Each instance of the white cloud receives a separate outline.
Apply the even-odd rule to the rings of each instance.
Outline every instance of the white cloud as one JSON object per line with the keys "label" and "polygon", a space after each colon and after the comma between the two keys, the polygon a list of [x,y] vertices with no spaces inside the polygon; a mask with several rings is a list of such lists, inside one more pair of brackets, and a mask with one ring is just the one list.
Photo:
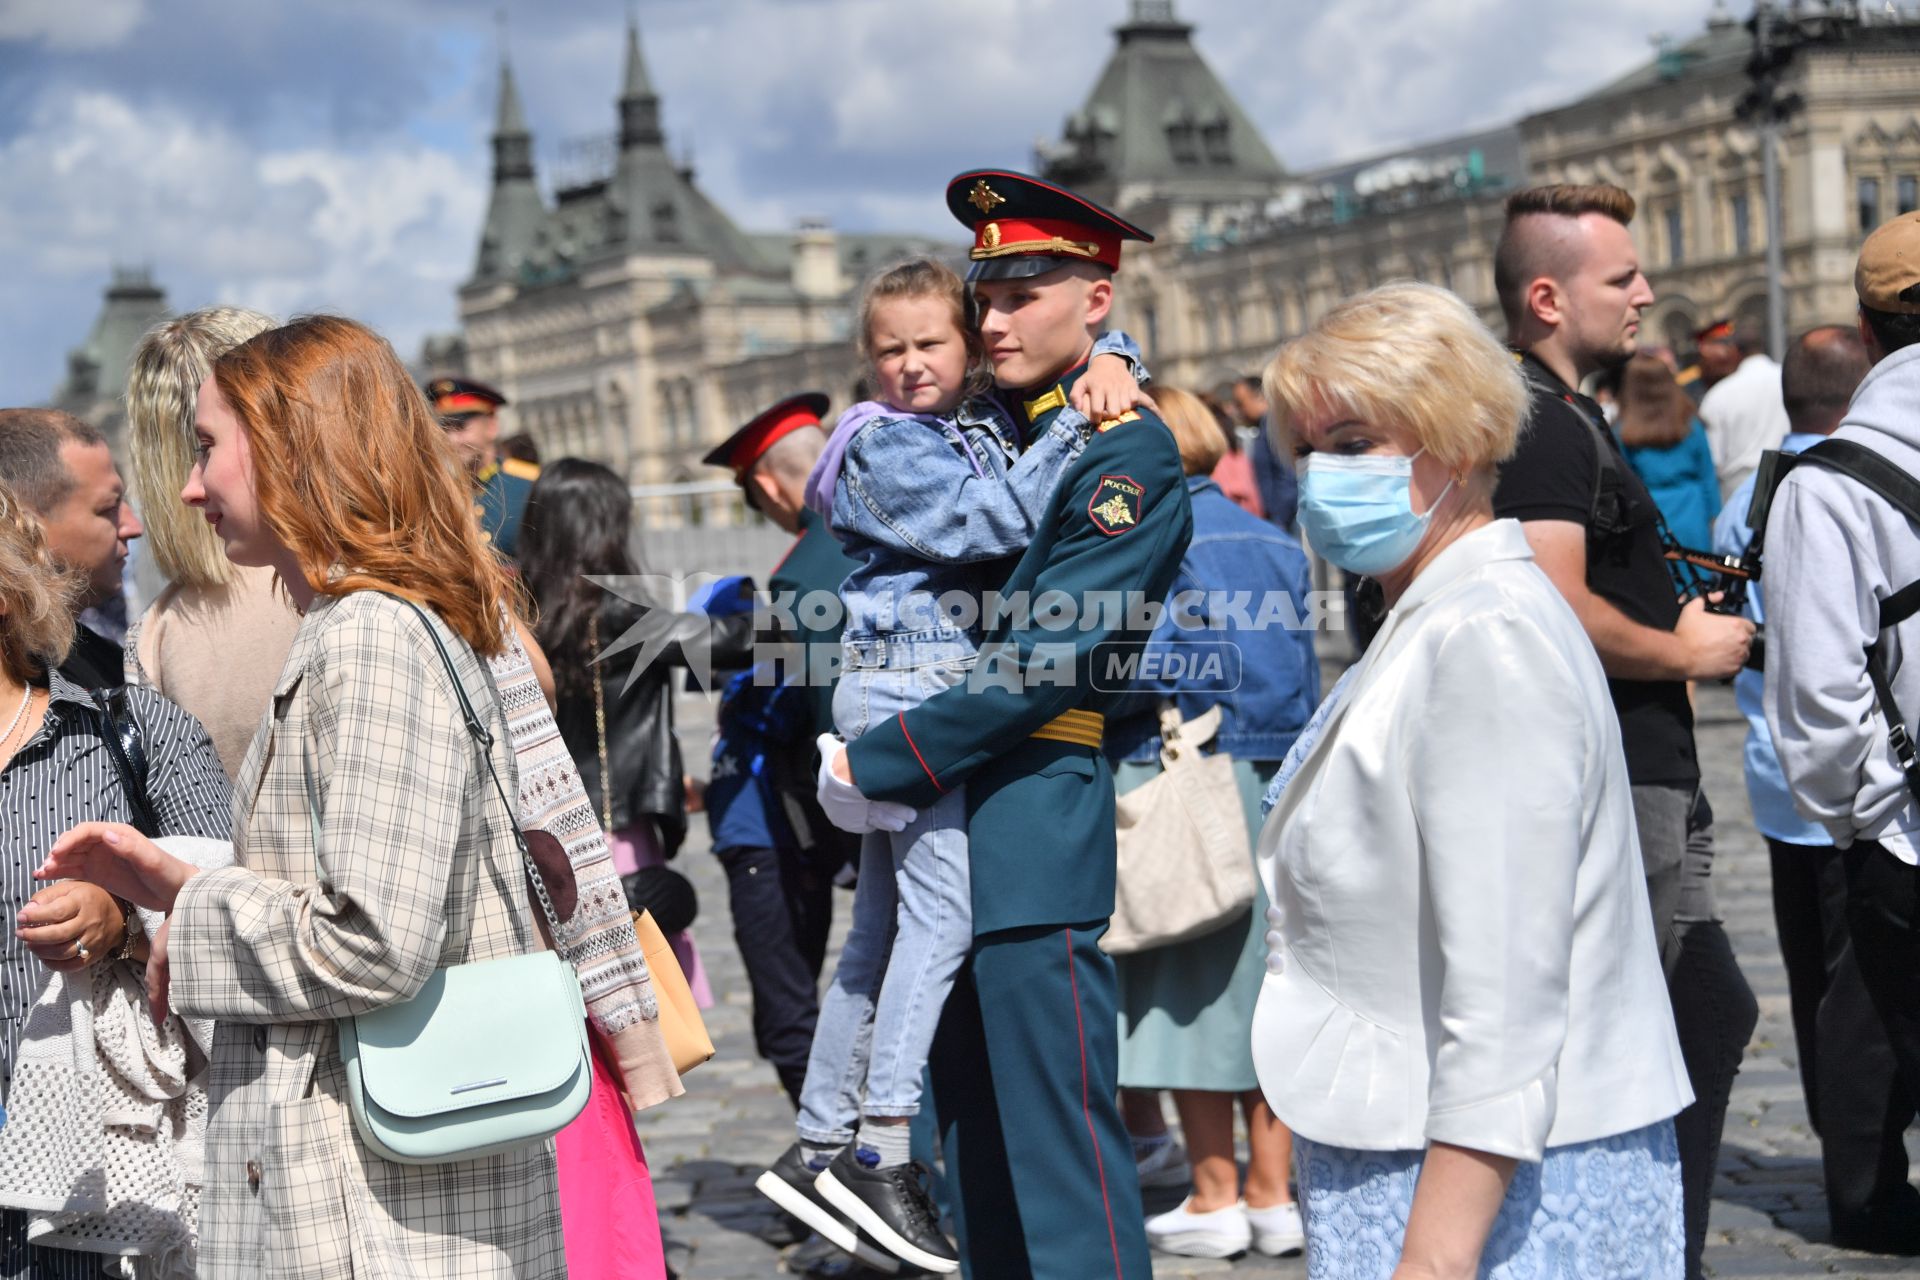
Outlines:
{"label": "white cloud", "polygon": [[1663,31],[1685,39],[1700,31],[1713,0],[1614,0],[1607,4],[1541,4],[1534,0],[1348,0],[1328,5],[1275,4],[1249,9],[1233,0],[1188,0],[1180,8],[1198,27],[1197,44],[1263,130],[1282,162],[1299,169],[1358,158],[1401,145],[1502,123],[1571,100],[1653,56],[1651,37]]}
{"label": "white cloud", "polygon": [[301,309],[343,310],[380,328],[409,356],[424,332],[453,323],[453,288],[465,274],[485,201],[485,178],[454,157],[399,136],[357,154],[313,147],[256,153],[228,130],[207,127],[166,109],[136,108],[108,93],[88,92],[43,101],[26,129],[0,150],[0,171],[8,174],[8,199],[0,204],[0,260],[23,264],[25,271],[11,283],[30,307],[35,291],[82,291],[95,298],[113,263],[150,262],[176,308],[230,300],[282,314]]}
{"label": "white cloud", "polygon": [[6,0],[0,7],[0,40],[43,40],[49,49],[59,51],[110,48],[120,43],[139,21],[144,11],[144,0]]}
{"label": "white cloud", "polygon": [[[411,109],[340,132],[344,104],[364,103],[381,74],[344,43],[317,54],[296,110],[264,111],[257,75],[226,90],[201,78],[211,66],[258,73],[263,49],[293,45],[324,27],[311,5],[247,7],[251,26],[209,24],[194,55],[149,53],[132,32],[152,0],[0,0],[0,76],[25,71],[0,106],[26,115],[0,119],[0,260],[9,263],[9,307],[0,312],[0,400],[43,395],[59,375],[60,351],[81,341],[112,262],[149,262],[177,308],[223,298],[275,310],[333,308],[380,325],[409,355],[421,332],[454,324],[454,289],[470,267],[485,203],[494,73],[487,13],[451,0],[378,1],[383,43],[457,28],[456,52]],[[691,146],[704,188],[747,229],[786,230],[802,215],[825,215],[841,227],[954,233],[939,196],[944,178],[968,164],[1027,164],[1035,138],[1054,135],[1092,87],[1130,0],[733,0],[690,4],[651,0],[641,8],[644,47],[676,154]],[[1570,99],[1647,58],[1651,32],[1697,33],[1713,0],[1627,0],[1574,4],[1509,0],[1177,0],[1202,52],[1288,166],[1303,169],[1505,120]],[[619,9],[600,0],[508,0],[539,21],[515,24],[509,46],[543,167],[563,139],[614,130],[623,46]],[[105,71],[131,65],[138,84]]]}

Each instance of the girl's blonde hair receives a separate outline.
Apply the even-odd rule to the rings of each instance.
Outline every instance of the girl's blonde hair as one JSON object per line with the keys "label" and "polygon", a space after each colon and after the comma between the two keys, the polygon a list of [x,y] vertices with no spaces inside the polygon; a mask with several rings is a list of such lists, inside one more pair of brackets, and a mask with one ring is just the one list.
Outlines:
{"label": "girl's blonde hair", "polygon": [[217,306],[193,311],[164,322],[144,334],[132,357],[126,396],[130,466],[148,546],[164,576],[181,586],[212,587],[231,583],[234,574],[219,539],[200,513],[179,499],[194,462],[197,393],[219,355],[275,325],[273,318],[244,308]]}
{"label": "girl's blonde hair", "polygon": [[1199,396],[1176,387],[1156,386],[1150,391],[1163,419],[1171,430],[1179,451],[1184,473],[1189,476],[1211,474],[1229,448],[1226,429],[1214,412]]}
{"label": "girl's blonde hair", "polygon": [[65,661],[75,634],[73,607],[78,584],[55,565],[40,522],[4,481],[0,481],[0,660],[11,677],[24,682]]}
{"label": "girl's blonde hair", "polygon": [[976,326],[971,323],[967,288],[960,276],[947,266],[933,259],[911,259],[881,271],[868,282],[863,293],[858,317],[857,350],[870,370],[873,364],[872,327],[875,310],[880,303],[896,299],[930,297],[947,302],[956,329],[962,334],[968,361],[967,395],[984,391],[991,379],[985,360],[985,350]]}
{"label": "girl's blonde hair", "polygon": [[387,591],[425,604],[483,657],[502,651],[501,613],[516,597],[507,570],[478,525],[471,482],[422,394],[387,341],[365,326],[343,317],[305,316],[251,338],[215,360],[213,376],[222,395],[248,434],[258,506],[266,525],[295,554],[310,589],[335,596],[364,588]]}
{"label": "girl's blonde hair", "polygon": [[1456,294],[1434,286],[1402,281],[1375,288],[1337,305],[1303,334],[1282,346],[1265,371],[1264,382],[1276,442],[1291,453],[1301,421],[1317,415],[1403,428],[1452,471],[1465,474],[1468,494],[1490,499],[1498,465],[1514,452],[1528,405],[1526,388],[1514,357]]}

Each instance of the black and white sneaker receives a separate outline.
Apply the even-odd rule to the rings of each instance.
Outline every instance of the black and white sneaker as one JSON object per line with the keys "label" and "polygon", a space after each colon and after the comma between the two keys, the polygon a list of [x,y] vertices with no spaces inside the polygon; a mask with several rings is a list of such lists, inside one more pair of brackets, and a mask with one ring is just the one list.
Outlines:
{"label": "black and white sneaker", "polygon": [[881,1168],[864,1165],[852,1144],[840,1152],[816,1180],[815,1188],[829,1205],[900,1260],[934,1274],[949,1274],[958,1270],[958,1255],[938,1225],[938,1213],[922,1181],[922,1169],[914,1164]]}
{"label": "black and white sneaker", "polygon": [[799,1144],[795,1143],[766,1171],[755,1180],[755,1188],[785,1211],[870,1269],[890,1274],[898,1269],[895,1259],[861,1238],[850,1223],[823,1198],[815,1186],[821,1172],[808,1167]]}

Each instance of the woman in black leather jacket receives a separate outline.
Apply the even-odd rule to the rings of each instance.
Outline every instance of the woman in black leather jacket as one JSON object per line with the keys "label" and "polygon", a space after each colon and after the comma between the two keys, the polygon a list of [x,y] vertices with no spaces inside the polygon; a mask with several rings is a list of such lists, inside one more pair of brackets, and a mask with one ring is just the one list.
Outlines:
{"label": "woman in black leather jacket", "polygon": [[[558,701],[555,720],[604,826],[623,877],[676,853],[687,829],[683,769],[673,724],[672,685],[678,671],[705,647],[715,668],[745,665],[751,653],[751,615],[719,619],[633,602],[650,596],[630,545],[632,497],[626,484],[609,468],[579,459],[562,459],[543,469],[528,499],[517,549],[521,572],[539,610],[535,633],[553,669]],[[611,590],[587,579],[589,575],[615,580]],[[604,708],[604,762],[599,719]]]}

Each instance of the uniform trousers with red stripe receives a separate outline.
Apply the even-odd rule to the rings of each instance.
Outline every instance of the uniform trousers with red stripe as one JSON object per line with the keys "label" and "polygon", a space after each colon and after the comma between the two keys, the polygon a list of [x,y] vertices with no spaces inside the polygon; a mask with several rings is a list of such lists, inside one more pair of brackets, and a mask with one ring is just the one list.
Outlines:
{"label": "uniform trousers with red stripe", "polygon": [[980,935],[947,1000],[930,1057],[933,1102],[941,1132],[949,1194],[965,1276],[978,1280],[1150,1280],[1152,1272],[1131,1145],[1117,1108],[1117,996],[1114,964],[1096,945],[1106,921],[1074,926],[1030,926]]}

